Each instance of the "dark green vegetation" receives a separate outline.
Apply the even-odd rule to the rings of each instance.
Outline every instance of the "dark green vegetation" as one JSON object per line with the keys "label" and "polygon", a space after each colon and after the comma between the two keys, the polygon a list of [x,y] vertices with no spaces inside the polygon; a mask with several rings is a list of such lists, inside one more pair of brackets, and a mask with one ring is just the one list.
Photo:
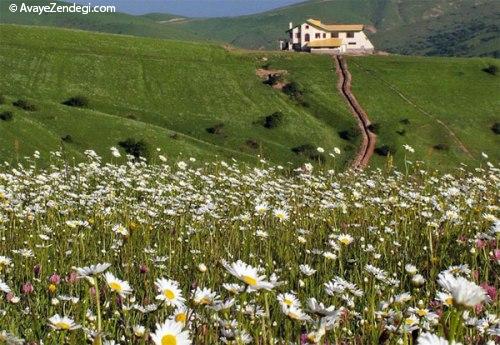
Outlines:
{"label": "dark green vegetation", "polygon": [[[226,50],[218,46],[48,28],[1,25],[0,30],[0,94],[5,95],[5,104],[0,105],[0,112],[11,111],[14,115],[12,121],[0,121],[0,160],[15,160],[38,150],[44,155],[63,146],[65,156],[81,159],[83,150],[93,149],[106,158],[111,158],[109,147],[114,146],[133,155],[147,147],[151,159],[157,159],[156,147],[162,148],[160,154],[173,158],[187,159],[191,157],[209,159],[234,157],[241,160],[256,162],[258,155],[275,163],[294,166],[309,159],[305,156],[295,154],[291,149],[307,143],[330,150],[339,146],[344,153],[334,163],[342,167],[353,155],[359,143],[354,140],[347,142],[338,137],[337,131],[356,124],[336,90],[334,68],[331,59],[325,56],[277,54],[251,54]],[[306,108],[281,91],[263,83],[255,71],[265,63],[263,56],[271,67],[287,70],[286,83],[294,82],[302,91],[302,98],[312,105]],[[262,125],[263,118],[277,112],[282,113],[285,120],[271,130]],[[329,156],[324,163],[333,166],[334,160]],[[269,123],[278,124],[274,118]]]}
{"label": "dark green vegetation", "polygon": [[[496,0],[344,0],[312,0],[268,12],[253,15],[231,18],[219,18],[199,19],[181,18],[168,14],[153,14],[142,16],[134,16],[120,13],[100,15],[53,14],[40,16],[36,14],[11,14],[6,7],[11,3],[22,1],[0,0],[0,20],[4,23],[57,26],[114,33],[184,40],[209,40],[228,43],[235,46],[254,49],[277,49],[277,40],[284,37],[290,21],[297,23],[311,17],[320,19],[326,22],[354,22],[368,25],[368,32],[377,49],[401,54],[416,55],[477,56],[500,56],[500,40],[498,23],[500,22],[500,3]],[[36,0],[21,0],[30,4],[41,4]]]}
{"label": "dark green vegetation", "polygon": [[[494,59],[465,58],[425,58],[421,57],[371,56],[365,57],[348,58],[349,68],[353,77],[352,90],[374,124],[378,138],[377,151],[372,160],[374,165],[382,164],[387,154],[395,154],[396,160],[401,160],[405,155],[411,160],[422,160],[434,167],[461,163],[476,164],[480,162],[482,151],[486,152],[495,163],[500,159],[499,147],[500,140],[495,133],[500,117],[500,77],[483,72],[484,68],[497,63]],[[405,143],[415,148],[416,152],[412,154],[407,152],[401,147]]]}

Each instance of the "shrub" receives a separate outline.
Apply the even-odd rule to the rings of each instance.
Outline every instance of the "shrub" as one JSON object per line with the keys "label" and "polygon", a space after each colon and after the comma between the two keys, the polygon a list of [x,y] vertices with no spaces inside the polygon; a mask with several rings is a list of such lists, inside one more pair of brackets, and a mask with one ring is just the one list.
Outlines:
{"label": "shrub", "polygon": [[224,124],[222,123],[218,123],[213,126],[206,129],[207,132],[211,134],[213,134],[220,135],[224,133]]}
{"label": "shrub", "polygon": [[342,138],[344,140],[350,141],[354,139],[360,135],[360,131],[358,127],[353,127],[346,130],[339,131],[338,133],[341,139]]}
{"label": "shrub", "polygon": [[296,82],[292,82],[287,84],[283,87],[282,91],[289,96],[289,97],[297,102],[302,105],[307,105],[308,107],[308,104],[304,102],[304,97],[303,92],[300,88],[298,84]]}
{"label": "shrub", "polygon": [[274,73],[276,74],[268,74],[267,79],[264,81],[263,82],[264,84],[272,86],[281,81],[282,81],[282,77],[280,74]]}
{"label": "shrub", "polygon": [[375,149],[375,151],[378,155],[383,156],[394,155],[395,151],[394,149],[387,145],[383,145]]}
{"label": "shrub", "polygon": [[447,150],[449,149],[449,145],[445,144],[437,144],[432,147],[436,150]]}
{"label": "shrub", "polygon": [[496,122],[496,124],[495,122],[491,128],[492,131],[496,134],[500,134],[500,123],[498,122]]}
{"label": "shrub", "polygon": [[84,96],[76,96],[72,97],[63,102],[62,104],[69,106],[76,107],[87,107],[89,104],[89,100]]}
{"label": "shrub", "polygon": [[23,99],[16,100],[18,101],[13,102],[13,105],[24,110],[29,111],[36,111],[37,109],[37,108],[34,104],[27,100]]}
{"label": "shrub", "polygon": [[1,95],[0,96],[0,104],[5,104],[6,103],[6,99],[5,96]]}
{"label": "shrub", "polygon": [[367,126],[368,130],[370,130],[372,133],[379,134],[379,133],[381,126],[379,123],[373,123]]}
{"label": "shrub", "polygon": [[281,112],[277,111],[272,114],[265,117],[263,121],[263,125],[265,128],[272,129],[277,127],[282,124],[284,119],[284,115]]}
{"label": "shrub", "polygon": [[1,113],[0,114],[0,120],[7,121],[9,121],[13,119],[13,113],[10,111],[5,111]]}
{"label": "shrub", "polygon": [[261,148],[261,144],[255,140],[253,139],[248,139],[245,143],[248,147],[254,150],[257,150]]}
{"label": "shrub", "polygon": [[497,73],[498,67],[496,65],[492,65],[492,64],[487,67],[481,70],[487,73],[492,75],[496,75]]}
{"label": "shrub", "polygon": [[127,138],[126,140],[122,141],[121,141],[117,144],[124,149],[126,153],[131,155],[134,156],[137,160],[141,157],[148,159],[149,157],[149,147],[147,143],[143,140],[137,140],[133,138]]}
{"label": "shrub", "polygon": [[405,118],[401,120],[400,119],[400,123],[405,125],[409,125],[410,124],[410,120],[406,118]]}
{"label": "shrub", "polygon": [[62,137],[61,138],[62,141],[68,143],[72,143],[73,141],[72,136],[68,134]]}
{"label": "shrub", "polygon": [[312,160],[314,160],[320,162],[324,162],[325,158],[322,154],[317,151],[317,147],[311,144],[305,144],[298,146],[291,149],[295,154],[304,156]]}

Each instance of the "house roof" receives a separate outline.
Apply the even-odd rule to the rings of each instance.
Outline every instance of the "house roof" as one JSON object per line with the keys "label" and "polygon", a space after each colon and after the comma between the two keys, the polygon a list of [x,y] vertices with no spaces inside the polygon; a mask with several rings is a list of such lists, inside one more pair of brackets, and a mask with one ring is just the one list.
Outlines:
{"label": "house roof", "polygon": [[330,38],[328,39],[314,40],[308,43],[308,47],[312,48],[331,47],[338,47],[342,45],[342,39],[336,38]]}
{"label": "house roof", "polygon": [[306,22],[310,24],[326,31],[362,31],[365,25],[361,24],[325,24],[320,21],[321,20],[312,19],[308,19]]}

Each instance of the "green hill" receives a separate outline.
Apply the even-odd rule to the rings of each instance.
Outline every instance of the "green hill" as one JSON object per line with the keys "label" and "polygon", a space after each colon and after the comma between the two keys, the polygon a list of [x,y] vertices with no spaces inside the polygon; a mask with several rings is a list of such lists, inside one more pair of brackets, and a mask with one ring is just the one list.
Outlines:
{"label": "green hill", "polygon": [[[369,33],[377,49],[395,53],[413,55],[480,56],[500,56],[500,40],[498,23],[500,22],[500,3],[496,0],[440,0],[430,1],[396,0],[312,0],[259,14],[229,18],[215,18],[201,19],[179,18],[170,14],[153,14],[141,16],[134,16],[120,13],[92,15],[57,14],[45,15],[10,13],[7,8],[10,3],[22,0],[0,0],[0,22],[33,25],[58,26],[113,33],[185,40],[206,40],[229,43],[238,47],[253,49],[276,49],[278,39],[283,37],[290,21],[297,23],[311,17],[321,19],[326,22],[359,22],[369,26]],[[23,1],[32,4],[39,3],[34,0]]]}
{"label": "green hill", "polygon": [[[328,57],[304,55],[287,55],[279,60],[281,68],[287,71],[286,80],[295,82],[307,91],[299,103],[281,91],[264,84],[256,74],[256,69],[265,64],[262,54],[249,54],[236,51],[227,51],[219,46],[49,28],[0,25],[0,62],[0,92],[6,99],[0,110],[14,112],[12,121],[0,121],[0,158],[10,160],[30,154],[35,150],[45,152],[56,149],[62,144],[69,154],[79,156],[85,149],[92,148],[109,158],[109,148],[128,138],[145,139],[153,150],[158,147],[171,156],[213,157],[217,155],[255,161],[259,155],[276,163],[284,164],[307,161],[312,153],[296,154],[291,149],[306,144],[328,148],[339,147],[345,152],[335,163],[340,166],[349,160],[357,146],[356,142],[345,142],[337,136],[337,130],[354,126],[354,121],[335,88],[335,75],[332,62]],[[87,97],[90,104],[85,108],[70,107],[61,103],[79,94]],[[281,113],[281,121],[272,130],[263,126],[266,117],[277,112]],[[37,111],[25,111],[11,104],[19,99],[25,99],[36,105]],[[325,154],[326,164],[334,166],[334,161]]]}
{"label": "green hill", "polygon": [[[499,150],[500,138],[492,129],[496,122],[500,127],[500,99],[494,95],[500,94],[500,76],[490,74],[484,71],[487,66],[494,65],[499,66],[498,60],[474,58],[447,58],[379,56],[349,58],[349,68],[353,76],[353,91],[375,125],[378,137],[377,148],[387,146],[396,152],[395,157],[396,161],[403,161],[405,154],[411,161],[422,160],[434,168],[444,164],[455,164],[464,163],[476,165],[481,162],[481,152],[486,152],[494,162],[498,162],[500,158]],[[416,149],[416,154],[409,154],[401,147],[407,143]],[[376,154],[372,160],[373,165],[381,164],[386,158]]]}
{"label": "green hill", "polygon": [[[255,162],[259,156],[278,164],[298,163],[318,158],[314,148],[319,146],[330,150],[339,146],[344,154],[335,160],[325,153],[323,158],[327,166],[343,166],[355,154],[360,138],[354,120],[336,89],[336,77],[331,57],[291,53],[247,53],[211,45],[48,28],[0,25],[0,63],[0,92],[5,98],[0,113],[13,112],[11,121],[0,120],[0,159],[11,161],[38,150],[43,153],[63,147],[68,156],[81,157],[84,150],[91,148],[110,159],[109,148],[128,138],[144,139],[152,150],[159,146],[166,155],[203,158],[219,156]],[[409,144],[418,150],[410,159],[427,161],[434,167],[448,167],[461,162],[478,164],[481,151],[489,152],[495,161],[500,158],[492,148],[499,146],[498,136],[490,129],[499,121],[500,102],[493,95],[500,93],[499,78],[482,70],[498,63],[495,59],[426,58],[394,56],[349,57],[349,65],[354,79],[353,90],[374,124],[379,137],[378,147],[387,147],[395,156],[396,164],[401,165],[405,156],[402,144]],[[263,83],[255,72],[261,67],[284,72],[284,82],[295,87],[290,96]],[[89,99],[89,106],[82,108],[61,104],[79,94]],[[27,111],[11,104],[19,99],[26,100],[37,106],[35,111]],[[265,128],[266,118],[275,113],[282,114],[274,129]],[[373,159],[374,167],[384,164],[386,157],[376,155]],[[346,132],[350,134],[348,140],[341,139]]]}

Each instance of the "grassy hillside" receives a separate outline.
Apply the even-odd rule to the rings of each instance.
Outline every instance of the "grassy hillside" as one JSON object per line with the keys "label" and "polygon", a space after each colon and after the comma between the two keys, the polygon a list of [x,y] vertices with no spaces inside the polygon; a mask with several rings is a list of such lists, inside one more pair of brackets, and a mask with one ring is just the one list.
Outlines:
{"label": "grassy hillside", "polygon": [[[279,164],[298,163],[310,159],[292,152],[292,148],[306,144],[331,149],[338,145],[345,153],[337,160],[336,165],[343,165],[352,155],[358,143],[341,141],[337,134],[338,130],[354,125],[354,121],[335,88],[335,75],[332,62],[328,57],[283,54],[267,55],[269,59],[279,61],[279,66],[287,71],[286,80],[296,82],[303,91],[303,103],[308,102],[309,106],[302,105],[282,92],[264,84],[256,75],[256,69],[264,65],[263,55],[227,51],[218,46],[93,33],[60,29],[1,25],[0,30],[1,39],[0,46],[0,93],[6,98],[0,112],[11,111],[15,115],[11,121],[0,121],[0,135],[2,139],[0,158],[10,160],[30,154],[36,149],[42,152],[57,149],[62,144],[68,155],[79,157],[85,149],[92,148],[109,158],[109,148],[130,137],[148,141],[153,151],[158,146],[170,156],[183,155],[208,158],[217,156],[232,157],[255,162],[258,155]],[[262,126],[263,118],[275,112],[282,112],[284,121],[275,128],[269,129]],[[78,94],[88,98],[90,104],[85,108],[70,107],[61,103]],[[19,99],[25,99],[37,106],[37,111],[25,111],[11,104]],[[334,161],[325,153],[326,164],[333,165]],[[216,128],[215,133],[209,133],[208,128]]]}
{"label": "grassy hillside", "polygon": [[[154,14],[142,16],[133,16],[119,13],[100,15],[82,15],[64,14],[43,16],[22,14],[11,14],[6,7],[11,3],[22,1],[0,0],[0,22],[10,23],[69,27],[88,30],[163,38],[172,38],[186,40],[208,40],[229,43],[239,47],[254,49],[276,49],[278,39],[283,37],[290,21],[297,23],[311,17],[318,18],[326,22],[358,22],[371,26],[370,36],[378,49],[400,54],[417,55],[478,56],[500,56],[500,42],[498,22],[500,22],[500,3],[495,0],[440,0],[430,1],[396,0],[312,0],[263,13],[232,18],[216,18],[200,19],[178,18],[169,14]],[[40,3],[33,0],[28,0],[27,3]]]}
{"label": "grassy hillside", "polygon": [[[468,163],[477,164],[481,159],[481,151],[487,152],[492,160],[498,162],[500,158],[499,150],[500,138],[492,129],[493,124],[500,122],[500,100],[496,95],[500,94],[500,77],[486,73],[483,69],[492,64],[498,64],[498,60],[474,58],[433,58],[392,56],[386,57],[372,56],[349,58],[349,67],[353,77],[353,91],[377,127],[379,148],[385,145],[396,151],[395,158],[399,160],[403,159],[405,154],[412,160],[423,160],[432,166],[439,167],[444,163]],[[416,149],[416,154],[408,154],[402,148],[402,144],[409,144]],[[373,161],[375,165],[386,159],[375,154]]]}

